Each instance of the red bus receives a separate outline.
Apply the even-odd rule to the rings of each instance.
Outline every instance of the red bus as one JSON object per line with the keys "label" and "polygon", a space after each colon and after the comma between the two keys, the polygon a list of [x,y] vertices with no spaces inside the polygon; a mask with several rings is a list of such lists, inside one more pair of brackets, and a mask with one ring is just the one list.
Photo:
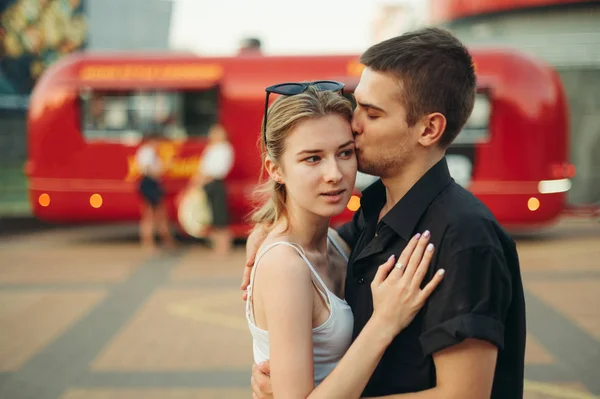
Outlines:
{"label": "red bus", "polygon": [[[277,82],[328,79],[346,82],[348,94],[355,86],[362,70],[356,55],[338,56],[266,56],[256,55],[219,58],[202,58],[190,55],[123,55],[79,54],[66,57],[48,69],[38,82],[32,94],[28,116],[28,159],[26,165],[31,206],[36,217],[49,222],[97,222],[138,220],[140,215],[136,184],[139,175],[133,160],[141,138],[140,121],[152,113],[161,112],[168,122],[160,157],[171,161],[165,179],[167,208],[172,221],[177,222],[178,194],[196,170],[209,127],[218,122],[227,130],[235,150],[235,166],[227,178],[232,229],[236,236],[243,238],[249,229],[244,220],[253,205],[248,199],[256,185],[260,169],[257,141],[264,108],[264,88]],[[497,50],[473,50],[480,88],[472,118],[447,154],[453,176],[482,199],[505,226],[536,226],[552,222],[562,212],[573,171],[567,160],[568,129],[565,100],[561,85],[555,73],[545,65],[516,53]],[[348,205],[348,210],[333,221],[339,223],[350,219],[359,204],[356,195]],[[361,175],[357,180],[357,192],[371,181],[372,177]]]}

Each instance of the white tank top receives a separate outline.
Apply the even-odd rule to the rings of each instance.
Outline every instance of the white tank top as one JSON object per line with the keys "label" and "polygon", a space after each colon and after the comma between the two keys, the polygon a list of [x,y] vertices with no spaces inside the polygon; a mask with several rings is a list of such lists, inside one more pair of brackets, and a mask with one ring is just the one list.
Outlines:
{"label": "white tank top", "polygon": [[[296,245],[289,242],[281,241],[266,246],[258,255],[254,264],[248,289],[248,298],[246,304],[246,316],[251,334],[253,338],[253,354],[255,363],[259,363],[270,359],[269,333],[255,325],[252,302],[252,290],[256,268],[262,256],[269,250],[278,245],[285,245],[295,249],[308,266],[318,291],[327,303],[330,314],[327,320],[322,324],[312,329],[315,387],[319,384],[332,372],[351,344],[354,318],[351,309],[345,300],[339,298],[329,290],[301,249]],[[329,236],[330,241],[348,263],[348,258],[333,237]]]}

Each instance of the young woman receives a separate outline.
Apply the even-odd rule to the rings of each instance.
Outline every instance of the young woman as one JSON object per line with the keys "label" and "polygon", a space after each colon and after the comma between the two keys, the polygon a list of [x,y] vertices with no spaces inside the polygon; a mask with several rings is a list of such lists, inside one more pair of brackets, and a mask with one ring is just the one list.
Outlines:
{"label": "young woman", "polygon": [[[246,314],[253,341],[254,360],[256,364],[269,359],[274,398],[358,398],[387,347],[395,336],[410,322],[442,278],[442,273],[438,274],[421,290],[421,283],[433,253],[433,246],[428,244],[428,236],[415,236],[397,260],[394,253],[380,268],[371,286],[375,311],[369,322],[352,344],[353,318],[352,311],[344,299],[344,283],[348,252],[337,236],[328,235],[329,219],[344,210],[353,190],[357,169],[353,136],[350,125],[352,110],[349,101],[337,93],[344,85],[334,82],[280,84],[266,90],[281,94],[266,113],[262,137],[264,166],[270,177],[260,191],[266,196],[264,203],[252,214],[253,222],[269,231],[258,252],[249,284]],[[328,252],[328,240],[339,250],[333,259]]]}
{"label": "young woman", "polygon": [[153,250],[155,249],[154,236],[155,228],[159,231],[164,245],[171,248],[174,244],[174,240],[171,234],[166,210],[163,199],[164,197],[164,190],[160,180],[165,167],[158,154],[158,146],[160,142],[160,134],[155,131],[149,131],[145,136],[141,145],[136,154],[136,161],[141,174],[138,187],[138,192],[142,200],[141,208],[140,231],[141,242],[143,247]]}
{"label": "young woman", "polygon": [[227,137],[227,133],[222,125],[216,124],[209,130],[207,146],[202,154],[197,174],[192,178],[189,189],[201,188],[205,191],[212,213],[211,238],[214,254],[224,256],[230,252],[232,241],[228,228],[229,218],[227,209],[228,201],[226,186],[224,180],[234,166],[234,150]]}

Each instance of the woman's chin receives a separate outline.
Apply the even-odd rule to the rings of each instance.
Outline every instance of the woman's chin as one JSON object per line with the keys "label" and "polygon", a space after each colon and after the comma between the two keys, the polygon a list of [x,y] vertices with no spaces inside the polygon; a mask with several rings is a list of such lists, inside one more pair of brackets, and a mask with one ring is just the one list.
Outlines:
{"label": "woman's chin", "polygon": [[346,207],[347,201],[342,204],[333,204],[326,206],[322,207],[317,214],[318,214],[323,217],[327,217],[329,218],[334,217],[339,215],[344,211]]}

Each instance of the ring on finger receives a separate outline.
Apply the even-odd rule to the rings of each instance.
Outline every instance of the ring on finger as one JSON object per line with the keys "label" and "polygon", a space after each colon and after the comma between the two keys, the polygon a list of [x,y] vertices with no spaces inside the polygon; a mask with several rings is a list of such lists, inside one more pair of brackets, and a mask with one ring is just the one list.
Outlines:
{"label": "ring on finger", "polygon": [[396,263],[395,267],[401,270],[403,269],[404,265],[402,263],[398,262],[399,263]]}

